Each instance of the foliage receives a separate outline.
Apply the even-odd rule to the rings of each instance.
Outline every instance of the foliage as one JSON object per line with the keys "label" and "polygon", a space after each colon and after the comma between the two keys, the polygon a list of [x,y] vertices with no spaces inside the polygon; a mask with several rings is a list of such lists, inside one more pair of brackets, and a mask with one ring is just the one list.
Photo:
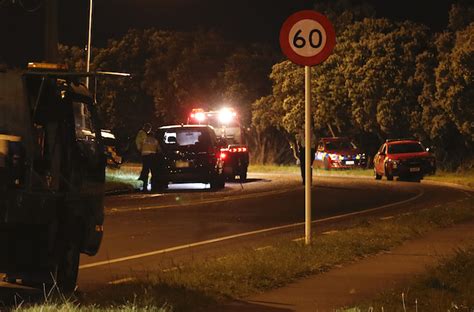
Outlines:
{"label": "foliage", "polygon": [[[264,45],[256,44],[242,47],[227,41],[212,31],[177,32],[152,29],[142,30],[131,29],[121,38],[109,41],[107,47],[93,51],[93,60],[92,69],[127,72],[133,74],[131,79],[105,78],[99,82],[97,89],[99,108],[105,127],[113,130],[121,142],[128,142],[122,149],[128,150],[137,132],[145,122],[150,122],[156,126],[185,122],[188,114],[193,107],[202,107],[208,109],[214,109],[225,104],[235,106],[242,116],[244,126],[250,123],[251,105],[256,99],[269,92],[271,85],[267,78],[270,69],[276,58],[274,53]],[[72,69],[85,70],[85,52],[77,47],[60,46],[62,57]]]}
{"label": "foliage", "polygon": [[[440,165],[449,168],[455,168],[461,165],[472,166],[474,133],[473,79],[474,53],[474,31],[472,7],[464,8],[457,4],[451,8],[449,28],[455,31],[433,35],[425,26],[406,21],[398,22],[371,17],[371,10],[367,7],[360,7],[352,12],[347,12],[348,1],[340,1],[322,5],[335,20],[337,35],[337,43],[333,54],[323,63],[313,68],[312,85],[312,104],[313,122],[316,137],[329,136],[351,136],[371,156],[386,138],[417,137],[428,145],[433,146],[440,160]],[[287,137],[296,139],[304,124],[304,80],[303,69],[286,61],[274,65],[270,77],[273,83],[273,93],[254,102],[253,110],[253,124],[263,130],[267,128],[277,128]]]}
{"label": "foliage", "polygon": [[[313,68],[312,81],[313,125],[315,136],[350,136],[371,156],[386,138],[416,136],[428,145],[434,147],[441,165],[449,169],[474,166],[474,90],[473,86],[474,48],[474,8],[462,2],[452,5],[446,31],[434,35],[425,26],[408,21],[398,22],[376,18],[374,9],[368,5],[354,3],[348,0],[317,2],[315,9],[328,15],[335,25],[337,42],[334,53],[323,63]],[[253,161],[262,162],[288,163],[293,159],[291,147],[296,147],[304,124],[304,77],[302,68],[280,58],[275,52],[261,44],[241,46],[229,41],[212,31],[179,32],[149,29],[145,30],[131,30],[121,38],[109,41],[107,47],[93,50],[93,69],[131,72],[132,79],[107,78],[98,83],[98,100],[105,127],[113,130],[121,142],[131,143],[136,133],[143,123],[150,122],[157,126],[164,124],[185,122],[191,107],[214,109],[224,105],[231,105],[237,108],[242,118]],[[85,51],[76,47],[59,46],[61,54],[72,69],[85,70]],[[134,144],[125,144],[122,149],[129,149]]]}

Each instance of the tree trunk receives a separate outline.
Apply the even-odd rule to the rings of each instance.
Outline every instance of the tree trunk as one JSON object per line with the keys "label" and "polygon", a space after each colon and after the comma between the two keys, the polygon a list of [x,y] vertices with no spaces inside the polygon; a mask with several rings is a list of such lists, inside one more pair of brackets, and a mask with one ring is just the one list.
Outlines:
{"label": "tree trunk", "polygon": [[331,133],[332,137],[336,137],[336,136],[330,123],[327,123],[327,125]]}

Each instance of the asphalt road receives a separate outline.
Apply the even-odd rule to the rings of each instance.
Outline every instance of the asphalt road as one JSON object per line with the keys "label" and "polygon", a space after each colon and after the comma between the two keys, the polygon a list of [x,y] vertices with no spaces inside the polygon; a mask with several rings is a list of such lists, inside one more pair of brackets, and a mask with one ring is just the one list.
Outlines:
{"label": "asphalt road", "polygon": [[[220,191],[172,189],[162,194],[133,194],[108,197],[106,201],[106,215],[104,239],[100,252],[94,257],[82,256],[79,277],[79,289],[86,292],[100,288],[107,284],[123,282],[156,269],[171,269],[178,263],[195,260],[199,258],[224,256],[239,247],[263,248],[271,241],[284,237],[293,239],[302,237],[304,232],[304,189],[297,175],[250,174],[250,181],[242,185],[237,183],[227,183],[225,189]],[[334,177],[316,177],[313,189],[313,229],[316,234],[353,223],[356,216],[373,215],[388,216],[397,212],[426,208],[462,199],[468,195],[466,191],[424,183],[376,181],[362,178]],[[5,286],[0,286],[0,295]]]}

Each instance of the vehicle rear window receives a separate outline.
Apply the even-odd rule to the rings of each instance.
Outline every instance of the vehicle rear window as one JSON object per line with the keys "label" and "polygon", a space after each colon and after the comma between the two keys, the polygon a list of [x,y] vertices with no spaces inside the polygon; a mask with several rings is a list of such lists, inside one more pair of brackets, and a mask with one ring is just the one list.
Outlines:
{"label": "vehicle rear window", "polygon": [[164,132],[164,143],[167,144],[181,146],[193,146],[201,144],[208,146],[213,144],[212,139],[208,131],[203,130],[199,129],[171,129]]}
{"label": "vehicle rear window", "polygon": [[419,152],[423,152],[424,150],[423,146],[419,143],[400,143],[398,144],[392,144],[388,145],[388,153],[391,154],[416,153]]}

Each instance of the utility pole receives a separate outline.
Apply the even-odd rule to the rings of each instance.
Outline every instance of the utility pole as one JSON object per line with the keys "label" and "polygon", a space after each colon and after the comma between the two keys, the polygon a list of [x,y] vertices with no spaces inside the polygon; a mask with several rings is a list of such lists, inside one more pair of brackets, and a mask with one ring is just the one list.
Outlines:
{"label": "utility pole", "polygon": [[59,62],[58,39],[58,0],[44,0],[45,19],[44,40],[44,61],[56,63]]}

